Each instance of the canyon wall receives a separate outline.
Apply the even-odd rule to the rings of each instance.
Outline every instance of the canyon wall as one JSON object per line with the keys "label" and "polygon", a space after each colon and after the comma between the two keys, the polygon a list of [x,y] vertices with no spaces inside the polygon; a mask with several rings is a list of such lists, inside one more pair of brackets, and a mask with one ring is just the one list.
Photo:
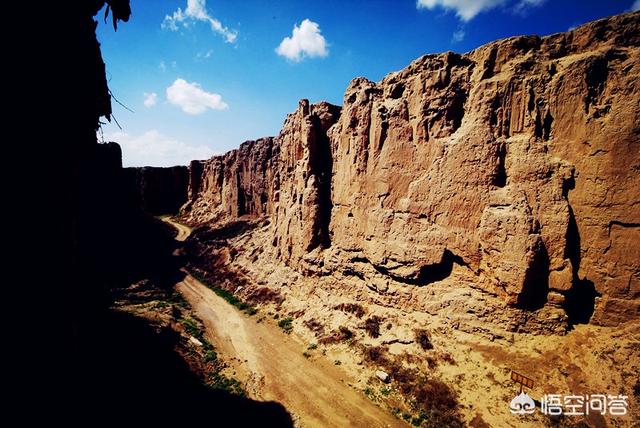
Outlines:
{"label": "canyon wall", "polygon": [[174,214],[178,212],[181,206],[185,204],[187,199],[189,180],[189,169],[184,166],[176,166],[172,167],[154,167],[124,168],[126,185],[132,204],[153,215]]}
{"label": "canyon wall", "polygon": [[570,323],[592,322],[603,325],[617,325],[640,314],[640,154],[640,12],[595,21],[568,32],[545,37],[525,36],[496,41],[463,55],[450,52],[424,56],[378,83],[362,78],[353,79],[346,91],[342,107],[302,100],[298,109],[288,116],[279,136],[243,143],[238,150],[190,165],[189,195],[182,214],[191,224],[218,223],[243,218],[266,218],[269,222],[270,243],[277,259],[307,275],[327,275],[337,271],[359,278],[383,294],[391,283],[420,288],[448,277],[454,269],[465,274],[472,287],[502,299],[507,306],[533,311],[547,306],[564,310]]}

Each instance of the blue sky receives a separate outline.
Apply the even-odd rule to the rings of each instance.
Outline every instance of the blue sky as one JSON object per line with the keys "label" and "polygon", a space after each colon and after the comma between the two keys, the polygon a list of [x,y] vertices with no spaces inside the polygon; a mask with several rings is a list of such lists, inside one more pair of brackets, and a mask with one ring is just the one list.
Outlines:
{"label": "blue sky", "polygon": [[344,91],[352,77],[363,76],[376,81],[390,72],[401,69],[421,55],[446,51],[466,52],[495,39],[522,34],[552,34],[603,17],[640,8],[640,0],[579,0],[305,0],[131,0],[132,16],[129,22],[120,24],[116,33],[110,23],[99,20],[98,32],[112,92],[131,112],[114,102],[114,113],[122,131],[113,123],[103,126],[104,138],[122,144],[124,166],[185,164],[191,159],[201,159],[236,148],[241,142],[278,133],[288,112],[294,111],[300,98],[341,104]]}

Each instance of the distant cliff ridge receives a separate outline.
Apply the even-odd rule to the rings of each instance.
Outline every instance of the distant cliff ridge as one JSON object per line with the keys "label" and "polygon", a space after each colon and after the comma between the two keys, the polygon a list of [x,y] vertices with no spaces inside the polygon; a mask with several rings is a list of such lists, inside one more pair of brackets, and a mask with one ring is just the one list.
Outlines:
{"label": "distant cliff ridge", "polygon": [[474,287],[503,300],[506,305],[528,311],[556,307],[570,323],[587,322],[613,326],[640,315],[640,106],[640,13],[634,12],[590,23],[569,32],[546,37],[522,36],[493,42],[462,55],[450,52],[424,56],[378,83],[362,78],[354,79],[346,90],[343,107],[301,101],[298,109],[289,115],[279,136],[247,142],[225,155],[191,163],[187,204],[183,208],[184,218],[195,224],[264,217],[269,219],[269,245],[275,259],[310,276],[349,272],[383,295],[391,283],[420,288],[447,278],[453,271],[460,272]]}

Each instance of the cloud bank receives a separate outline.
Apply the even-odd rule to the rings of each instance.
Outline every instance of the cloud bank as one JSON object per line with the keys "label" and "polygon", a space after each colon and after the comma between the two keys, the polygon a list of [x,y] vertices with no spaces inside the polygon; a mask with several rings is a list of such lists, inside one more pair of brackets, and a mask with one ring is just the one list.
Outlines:
{"label": "cloud bank", "polygon": [[183,11],[180,7],[171,15],[166,15],[161,25],[162,29],[173,31],[178,31],[180,26],[187,28],[193,23],[197,21],[208,23],[213,32],[217,33],[224,37],[225,41],[229,43],[234,43],[237,39],[237,32],[229,29],[223,25],[219,20],[210,15],[206,8],[206,0],[187,0],[187,8]]}
{"label": "cloud bank", "polygon": [[228,109],[228,104],[222,101],[222,95],[215,93],[211,93],[203,90],[199,84],[195,82],[190,83],[181,78],[177,78],[166,90],[166,95],[167,99],[170,103],[179,107],[186,113],[192,115],[197,115],[203,113],[208,109],[217,110],[224,110]]}

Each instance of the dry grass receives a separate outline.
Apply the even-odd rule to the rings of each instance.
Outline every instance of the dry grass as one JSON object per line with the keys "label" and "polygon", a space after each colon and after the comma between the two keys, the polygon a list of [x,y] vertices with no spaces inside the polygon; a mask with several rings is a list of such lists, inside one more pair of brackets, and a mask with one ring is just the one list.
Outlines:
{"label": "dry grass", "polygon": [[340,310],[347,313],[352,313],[358,318],[362,318],[366,312],[364,308],[360,304],[354,303],[340,303],[333,308],[336,310]]}
{"label": "dry grass", "polygon": [[333,331],[331,334],[323,336],[318,339],[318,343],[323,345],[336,343],[352,339],[354,335],[353,332],[346,327],[340,325],[338,331]]}
{"label": "dry grass", "polygon": [[316,335],[316,338],[324,333],[325,329],[324,325],[318,321],[314,319],[304,320],[303,325],[306,327]]}
{"label": "dry grass", "polygon": [[380,336],[380,325],[383,319],[377,316],[372,316],[365,321],[365,329],[368,335],[373,338],[376,338]]}
{"label": "dry grass", "polygon": [[429,350],[433,349],[433,345],[431,342],[429,334],[426,330],[422,329],[417,329],[413,332],[415,332],[415,339],[416,341],[420,346],[423,350]]}
{"label": "dry grass", "polygon": [[401,362],[391,360],[388,356],[388,348],[384,346],[371,346],[363,349],[364,358],[366,362],[384,370],[388,373],[398,389],[402,394],[412,405],[412,410],[420,413],[411,419],[411,423],[416,426],[429,427],[438,427],[442,426],[453,427],[459,427],[463,426],[458,410],[458,403],[455,391],[442,381],[425,375],[415,368],[405,367]]}

